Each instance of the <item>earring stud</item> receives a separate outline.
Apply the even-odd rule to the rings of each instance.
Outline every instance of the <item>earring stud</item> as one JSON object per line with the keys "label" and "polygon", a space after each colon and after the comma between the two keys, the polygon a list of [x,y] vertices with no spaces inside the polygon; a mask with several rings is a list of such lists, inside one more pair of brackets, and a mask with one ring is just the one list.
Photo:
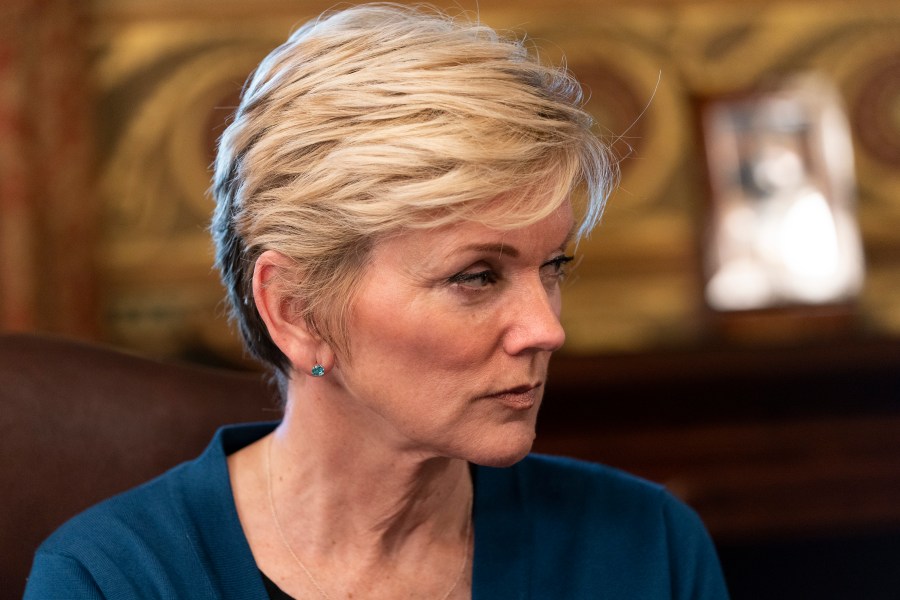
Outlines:
{"label": "earring stud", "polygon": [[315,364],[311,370],[311,375],[314,377],[322,377],[325,373],[325,368],[319,364]]}

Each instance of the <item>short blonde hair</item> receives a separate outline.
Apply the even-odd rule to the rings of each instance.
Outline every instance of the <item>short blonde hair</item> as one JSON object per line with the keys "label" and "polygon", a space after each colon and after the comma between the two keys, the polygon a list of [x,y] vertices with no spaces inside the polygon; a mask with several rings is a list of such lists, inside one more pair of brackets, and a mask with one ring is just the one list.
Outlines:
{"label": "short blonde hair", "polygon": [[582,109],[582,89],[565,68],[543,65],[521,40],[504,37],[482,24],[454,19],[429,8],[376,3],[328,13],[304,25],[263,60],[247,83],[234,118],[220,138],[213,185],[216,209],[211,228],[217,250],[217,262],[248,351],[287,376],[291,365],[271,340],[253,302],[252,279],[256,259],[266,250],[276,250],[293,260],[297,271],[286,278],[301,315],[336,351],[347,351],[346,314],[372,246],[383,236],[407,228],[428,228],[466,220],[497,228],[517,228],[542,220],[570,197],[580,198],[578,236],[590,231],[599,218],[614,177],[606,146],[592,133],[592,118]]}

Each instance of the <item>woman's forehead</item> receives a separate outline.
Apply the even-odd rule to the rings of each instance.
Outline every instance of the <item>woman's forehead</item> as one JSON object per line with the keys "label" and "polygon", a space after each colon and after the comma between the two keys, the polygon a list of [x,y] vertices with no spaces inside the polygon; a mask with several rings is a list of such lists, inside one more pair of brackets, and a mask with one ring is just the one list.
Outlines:
{"label": "woman's forehead", "polygon": [[394,251],[413,253],[419,257],[432,256],[436,258],[467,252],[477,253],[494,252],[513,258],[531,253],[542,255],[567,246],[573,238],[576,226],[570,204],[566,203],[552,213],[537,222],[518,227],[497,228],[474,221],[460,221],[428,229],[410,229],[400,230],[376,244],[374,249],[376,254]]}

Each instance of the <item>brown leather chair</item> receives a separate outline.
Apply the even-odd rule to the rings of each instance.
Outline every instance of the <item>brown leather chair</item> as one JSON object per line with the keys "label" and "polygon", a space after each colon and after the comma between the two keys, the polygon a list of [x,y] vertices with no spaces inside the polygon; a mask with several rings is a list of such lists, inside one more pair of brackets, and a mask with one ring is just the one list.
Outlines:
{"label": "brown leather chair", "polygon": [[33,554],[40,542],[67,519],[96,502],[152,478],[180,462],[200,454],[220,424],[279,419],[275,388],[261,375],[168,364],[93,345],[54,338],[29,335],[0,335],[0,566],[0,598],[21,598]]}

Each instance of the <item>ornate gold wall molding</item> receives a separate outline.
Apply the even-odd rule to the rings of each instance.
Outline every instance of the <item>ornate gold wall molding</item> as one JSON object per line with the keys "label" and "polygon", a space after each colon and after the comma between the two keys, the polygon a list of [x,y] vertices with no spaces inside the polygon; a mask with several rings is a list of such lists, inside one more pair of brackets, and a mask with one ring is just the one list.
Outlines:
{"label": "ornate gold wall molding", "polygon": [[[481,4],[481,19],[494,27],[524,31],[551,58],[565,54],[572,69],[586,82],[591,94],[589,107],[623,159],[622,186],[594,238],[582,245],[583,262],[577,279],[570,285],[564,317],[569,331],[568,351],[635,350],[653,346],[697,343],[704,335],[696,260],[699,209],[705,193],[693,102],[699,97],[747,90],[782,75],[815,68],[835,80],[845,99],[856,136],[860,215],[869,262],[869,278],[861,304],[867,324],[878,333],[900,335],[900,200],[900,119],[900,3],[734,2],[654,1],[631,3],[565,1],[551,4],[505,0]],[[205,229],[211,206],[206,190],[214,129],[225,117],[244,78],[258,60],[288,34],[292,27],[333,4],[329,2],[246,2],[105,0],[94,2],[93,71],[98,82],[98,132],[104,224],[99,264],[104,278],[105,323],[113,340],[163,354],[183,353],[195,345],[222,356],[240,356],[225,323]]]}
{"label": "ornate gold wall molding", "polygon": [[90,79],[87,64],[85,31],[90,30],[80,5],[63,0],[12,0],[0,6],[0,330],[41,330],[92,338],[98,335],[96,275],[94,255],[98,207],[93,187],[93,129],[90,117]]}

